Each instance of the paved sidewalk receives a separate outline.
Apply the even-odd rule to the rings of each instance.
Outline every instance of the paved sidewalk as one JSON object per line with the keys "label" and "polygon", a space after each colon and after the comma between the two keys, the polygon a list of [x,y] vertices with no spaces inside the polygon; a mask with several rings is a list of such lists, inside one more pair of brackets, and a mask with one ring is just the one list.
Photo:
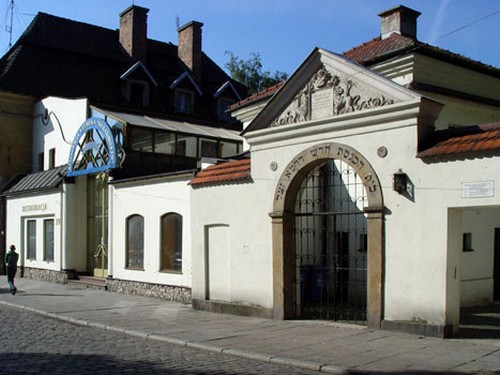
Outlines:
{"label": "paved sidewalk", "polygon": [[70,284],[63,285],[20,278],[16,279],[17,293],[14,297],[9,294],[5,276],[0,278],[0,303],[33,311],[47,316],[81,325],[122,332],[147,339],[163,341],[180,345],[275,363],[285,364],[328,373],[343,374],[361,374],[366,371],[373,374],[402,373],[412,374],[465,373],[500,374],[500,339],[439,339],[393,332],[370,330],[363,327],[316,321],[282,321],[217,314],[192,310],[189,305],[155,299],[87,289]]}

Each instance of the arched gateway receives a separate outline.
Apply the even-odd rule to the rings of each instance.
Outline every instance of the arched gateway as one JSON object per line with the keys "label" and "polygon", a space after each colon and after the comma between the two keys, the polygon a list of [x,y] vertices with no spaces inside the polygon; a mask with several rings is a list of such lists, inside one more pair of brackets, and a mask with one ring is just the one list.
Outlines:
{"label": "arched gateway", "polygon": [[369,327],[379,328],[383,315],[383,199],[378,177],[366,159],[350,146],[334,143],[324,143],[309,148],[298,155],[287,165],[278,182],[275,193],[273,210],[271,214],[273,227],[273,281],[274,297],[273,316],[280,319],[304,318],[358,321],[366,322]]}

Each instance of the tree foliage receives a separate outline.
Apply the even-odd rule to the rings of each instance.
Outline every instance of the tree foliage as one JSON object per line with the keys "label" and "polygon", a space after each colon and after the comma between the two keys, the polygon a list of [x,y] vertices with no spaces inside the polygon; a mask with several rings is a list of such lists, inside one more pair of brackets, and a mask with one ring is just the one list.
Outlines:
{"label": "tree foliage", "polygon": [[261,91],[278,83],[287,79],[288,77],[287,73],[278,71],[272,72],[262,70],[262,63],[260,54],[256,53],[251,53],[249,59],[244,60],[234,55],[231,51],[226,52],[229,56],[229,60],[225,65],[233,79],[247,86],[249,90],[247,94],[251,95]]}

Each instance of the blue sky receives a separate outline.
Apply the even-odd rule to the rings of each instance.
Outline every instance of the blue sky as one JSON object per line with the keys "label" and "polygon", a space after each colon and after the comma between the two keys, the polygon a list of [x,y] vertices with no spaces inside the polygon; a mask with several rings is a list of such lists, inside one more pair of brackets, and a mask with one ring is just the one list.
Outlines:
{"label": "blue sky", "polygon": [[[340,53],[378,36],[380,31],[379,13],[400,4],[422,12],[418,20],[418,36],[419,40],[500,68],[500,0],[290,0],[134,0],[134,4],[151,9],[148,16],[148,38],[177,44],[176,18],[181,25],[192,20],[203,22],[203,50],[223,68],[228,59],[226,51],[231,51],[240,58],[247,59],[252,52],[260,53],[265,70],[292,73],[316,46]],[[39,11],[116,30],[119,25],[119,13],[132,4],[133,0],[16,0],[12,28],[13,43]],[[2,55],[8,48],[10,35],[8,31],[10,15],[7,11],[11,0],[0,0],[0,50]]]}

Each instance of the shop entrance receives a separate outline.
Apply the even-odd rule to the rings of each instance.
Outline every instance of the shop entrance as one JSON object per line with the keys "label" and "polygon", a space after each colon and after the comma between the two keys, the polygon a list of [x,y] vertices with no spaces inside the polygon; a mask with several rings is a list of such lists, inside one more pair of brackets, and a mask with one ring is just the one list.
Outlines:
{"label": "shop entrance", "polygon": [[296,317],[303,319],[321,319],[366,324],[367,288],[367,219],[364,209],[367,204],[367,196],[361,179],[353,168],[341,160],[330,160],[316,167],[306,175],[299,187],[295,203],[295,227],[294,231],[295,261],[294,304]]}
{"label": "shop entrance", "polygon": [[108,199],[107,194],[108,190],[107,175],[104,173],[94,175],[88,175],[87,180],[87,210],[88,214],[87,223],[87,241],[88,245],[87,254],[87,270],[88,274],[98,277],[107,277],[108,273],[108,258],[107,245],[108,229]]}

